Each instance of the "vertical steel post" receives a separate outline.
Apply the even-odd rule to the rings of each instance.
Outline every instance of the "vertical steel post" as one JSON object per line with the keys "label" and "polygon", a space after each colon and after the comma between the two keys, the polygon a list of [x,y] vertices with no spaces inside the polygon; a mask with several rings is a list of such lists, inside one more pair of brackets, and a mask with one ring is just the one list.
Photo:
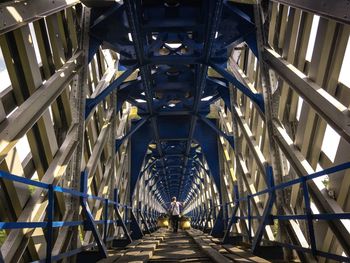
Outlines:
{"label": "vertical steel post", "polygon": [[[212,199],[210,199],[211,210],[212,208],[213,210],[212,211],[214,219],[216,219],[217,213],[216,212],[216,208],[214,203]],[[220,210],[220,203],[218,207],[219,207]]]}
{"label": "vertical steel post", "polygon": [[310,198],[309,196],[307,183],[304,176],[303,178],[302,182],[302,186],[304,198],[306,214],[307,218],[307,224],[310,241],[311,250],[314,257],[315,255],[316,257],[317,249],[315,236],[313,223],[311,206],[310,202]]}
{"label": "vertical steel post", "polygon": [[206,225],[207,211],[207,206],[204,202],[203,207],[203,214],[201,222],[203,232],[205,230],[204,228],[206,227],[205,223]]}
{"label": "vertical steel post", "polygon": [[46,239],[47,244],[46,249],[46,262],[48,263],[52,262],[52,258],[53,238],[53,227],[54,207],[54,195],[53,186],[54,185],[50,184],[48,190],[48,205],[46,209],[47,216],[47,220]]}
{"label": "vertical steel post", "polygon": [[128,231],[128,229],[126,225],[123,220],[122,216],[121,215],[118,208],[119,207],[118,190],[116,187],[114,190],[114,202],[115,202],[114,206],[114,210],[116,214],[117,218],[117,225],[122,227],[123,230],[125,235],[129,242],[132,242],[132,239]]}
{"label": "vertical steel post", "polygon": [[272,167],[267,165],[266,169],[267,181],[268,182],[267,186],[269,190],[268,194],[268,198],[261,220],[260,224],[256,232],[252,245],[252,249],[253,253],[255,253],[260,245],[261,240],[267,224],[270,219],[272,209],[275,202],[276,197],[275,199],[276,193],[275,195],[275,190],[271,189],[274,187],[274,183]]}
{"label": "vertical steel post", "polygon": [[[82,51],[82,55],[79,62],[83,67],[81,71],[74,77],[73,81],[70,104],[73,105],[72,110],[73,123],[78,125],[77,133],[74,135],[78,143],[71,163],[72,167],[71,176],[72,180],[71,185],[72,188],[77,190],[79,189],[79,185],[81,173],[81,161],[83,154],[84,144],[85,116],[86,93],[88,89],[88,64],[89,42],[89,38],[88,34],[90,23],[90,9],[84,6],[82,8],[82,14],[80,28],[80,40],[78,49]],[[73,214],[73,221],[80,221],[79,208],[79,202],[78,198],[71,196],[70,208]],[[78,236],[79,238],[78,226],[72,228],[73,230],[71,245],[71,249],[76,249],[78,246]]]}
{"label": "vertical steel post", "polygon": [[249,241],[251,244],[252,240],[252,227],[251,210],[251,206],[250,202],[251,196],[249,195],[247,195],[247,205],[248,221],[248,235]]}
{"label": "vertical steel post", "polygon": [[[264,63],[263,54],[264,46],[268,44],[265,34],[264,24],[264,20],[260,3],[254,5],[254,12],[255,22],[257,30],[257,38],[258,54],[261,84],[263,92],[265,109],[265,120],[267,131],[269,136],[270,148],[270,153],[271,163],[273,170],[275,184],[280,184],[282,181],[283,172],[281,152],[275,139],[275,133],[273,123],[273,119],[278,117],[278,107],[276,99],[273,97],[271,84],[268,67],[266,63]],[[283,191],[278,191],[276,194],[276,201],[277,213],[280,214],[283,212],[284,200],[285,200]],[[282,227],[278,227],[279,235],[282,242],[285,241],[288,243],[288,238],[285,229]],[[262,224],[265,222],[259,222]],[[286,256],[286,251],[284,250]]]}
{"label": "vertical steel post", "polygon": [[106,198],[104,201],[104,235],[103,239],[105,244],[107,243],[108,227],[108,212],[109,200]]}
{"label": "vertical steel post", "polygon": [[[116,146],[115,142],[116,138],[117,116],[118,117],[116,108],[117,100],[117,94],[115,90],[111,93],[110,98],[110,105],[113,109],[113,111],[110,122],[110,129],[109,148],[111,156],[110,159],[111,165],[111,169],[110,171],[111,175],[109,185],[110,189],[108,194],[109,198],[113,200],[115,195],[115,188],[117,187],[116,168]],[[114,236],[116,230],[114,227],[114,231],[113,234]],[[113,208],[112,210],[112,221],[113,219]],[[118,67],[117,62],[114,67]]]}
{"label": "vertical steel post", "polygon": [[118,209],[119,203],[119,199],[118,194],[119,196],[119,192],[118,188],[115,188],[114,191],[114,199],[115,205]]}
{"label": "vertical steel post", "polygon": [[223,243],[227,243],[229,240],[229,236],[231,228],[234,223],[237,223],[237,219],[236,214],[239,208],[239,192],[238,187],[235,183],[234,188],[234,194],[233,192],[234,198],[234,205],[231,217],[228,223],[226,231],[223,238]]}
{"label": "vertical steel post", "polygon": [[124,205],[124,221],[127,226],[128,224],[128,220],[129,222],[128,218],[128,214],[129,210],[128,212],[128,206],[126,205]]}
{"label": "vertical steel post", "polygon": [[100,253],[102,257],[106,258],[107,256],[107,251],[104,243],[95,223],[94,218],[91,212],[87,202],[88,179],[88,173],[85,171],[81,172],[80,191],[85,195],[84,197],[80,197],[80,202],[82,209],[82,213],[84,213],[86,218],[85,220],[85,224],[87,228],[87,230],[92,231],[95,241],[97,244]]}
{"label": "vertical steel post", "polygon": [[[244,185],[243,178],[244,174],[239,165],[238,165],[240,161],[239,154],[237,154],[241,152],[241,138],[239,135],[239,127],[237,121],[234,117],[234,113],[233,115],[235,105],[237,100],[237,90],[232,87],[232,85],[231,84],[229,90],[230,98],[232,122],[232,125],[234,141],[235,149],[234,148],[235,153],[236,169],[236,173],[237,183],[234,187],[234,195],[236,199],[234,200],[238,200],[239,196],[244,196]],[[240,210],[241,211],[245,211],[245,207],[244,202],[238,202],[237,205],[237,212],[239,208]],[[245,229],[246,229],[245,221],[241,219],[240,224],[240,226]]]}
{"label": "vertical steel post", "polygon": [[142,203],[140,200],[138,203],[137,216],[137,218],[139,221],[143,219],[141,217],[142,209]]}
{"label": "vertical steel post", "polygon": [[228,217],[229,212],[228,214],[229,205],[226,201],[224,210],[225,212],[225,226],[226,230],[228,227],[229,217],[228,219],[229,215]]}

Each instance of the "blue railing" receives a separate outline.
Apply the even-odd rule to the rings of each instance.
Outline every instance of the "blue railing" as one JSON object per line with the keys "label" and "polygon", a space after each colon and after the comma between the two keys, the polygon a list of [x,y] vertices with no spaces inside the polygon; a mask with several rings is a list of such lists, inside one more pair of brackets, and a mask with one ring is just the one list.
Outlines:
{"label": "blue railing", "polygon": [[[329,221],[333,220],[350,219],[350,213],[339,213],[329,214],[325,213],[317,214],[312,213],[308,186],[307,182],[314,179],[327,175],[331,175],[337,172],[348,169],[350,168],[350,161],[327,169],[286,182],[280,184],[275,186],[273,179],[272,168],[269,166],[266,167],[267,181],[268,188],[253,194],[248,195],[244,197],[239,197],[237,184],[234,187],[234,201],[220,205],[225,207],[225,213],[224,220],[227,227],[224,235],[223,242],[228,242],[230,231],[233,224],[238,222],[239,219],[248,221],[248,238],[252,245],[252,250],[254,253],[260,245],[265,227],[275,220],[306,220],[308,233],[310,240],[310,248],[306,248],[301,246],[273,241],[265,240],[277,245],[298,251],[311,254],[314,256],[318,256],[340,261],[350,262],[350,258],[318,250],[316,244],[315,232],[313,225],[313,220],[325,220]],[[300,183],[302,187],[306,213],[305,214],[291,215],[271,215],[273,205],[275,201],[276,190],[282,190]],[[251,199],[266,194],[270,195],[263,213],[261,216],[253,215],[251,205]],[[192,221],[196,227],[204,224],[203,215],[201,209],[190,212],[190,216],[195,219]],[[246,201],[247,207],[246,216],[236,216],[241,201]],[[258,229],[254,237],[251,236],[252,230],[252,220],[261,220],[261,224]],[[229,218],[228,211],[228,206],[233,203],[234,204],[232,214]]]}
{"label": "blue railing", "polygon": [[[308,175],[274,186],[271,166],[267,168],[268,188],[254,194],[248,195],[245,197],[239,197],[237,184],[234,188],[234,194],[235,198],[234,202],[233,212],[227,227],[224,239],[228,238],[230,230],[233,224],[237,223],[238,219],[244,220],[248,220],[248,238],[252,243],[252,247],[253,253],[260,244],[263,232],[267,224],[271,224],[273,220],[307,220],[307,228],[310,240],[310,248],[307,248],[291,244],[278,242],[273,242],[273,243],[283,247],[312,254],[314,256],[318,256],[340,261],[344,261],[349,262],[349,258],[342,256],[318,250],[316,244],[315,233],[313,225],[313,220],[331,220],[350,219],[350,213],[337,213],[329,214],[325,213],[321,214],[312,214],[311,205],[308,186],[307,182],[314,179],[327,175],[331,175],[337,172],[348,169],[350,168],[350,162],[348,162]],[[305,214],[297,215],[272,215],[271,213],[272,207],[275,201],[276,190],[282,190],[300,183],[303,190],[303,194],[305,206]],[[256,216],[252,215],[251,206],[251,199],[268,193],[269,198],[262,216]],[[236,216],[241,201],[247,201],[247,216]],[[261,225],[253,239],[251,235],[252,231],[252,220],[262,220]],[[261,229],[261,233],[259,233],[259,229]]]}
{"label": "blue railing", "polygon": [[[70,227],[84,225],[86,230],[91,230],[101,253],[106,257],[105,243],[114,237],[108,237],[108,225],[117,223],[123,227],[124,232],[128,231],[125,225],[131,222],[127,217],[129,208],[131,213],[133,213],[132,207],[118,203],[118,190],[114,189],[114,200],[110,200],[106,198],[87,194],[87,173],[83,172],[81,176],[81,191],[79,191],[32,180],[5,172],[0,170],[0,178],[44,189],[48,191],[48,204],[46,209],[47,217],[47,222],[0,222],[0,229],[13,229],[36,228],[45,228],[46,230],[45,236],[47,244],[46,251],[46,259],[38,261],[36,262],[51,262],[75,255],[86,249],[96,246],[96,244],[92,243],[74,250],[52,256],[53,238],[53,229],[60,227]],[[86,220],[82,221],[54,221],[54,211],[55,207],[54,202],[54,194],[55,192],[68,194],[80,198],[80,204],[86,216]],[[87,199],[101,200],[104,205],[104,216],[103,220],[94,220],[87,204]],[[118,218],[119,213],[118,208],[120,207],[124,209],[125,216],[124,220],[121,218],[113,220],[108,219],[109,208],[112,204]],[[104,225],[103,234],[103,241],[96,227],[99,223]],[[130,237],[129,233],[125,233],[127,237]]]}

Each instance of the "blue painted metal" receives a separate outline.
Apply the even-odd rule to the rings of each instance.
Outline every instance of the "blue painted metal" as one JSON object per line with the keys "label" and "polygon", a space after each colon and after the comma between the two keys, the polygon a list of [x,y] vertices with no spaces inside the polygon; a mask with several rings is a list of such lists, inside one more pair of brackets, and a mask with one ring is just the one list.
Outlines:
{"label": "blue painted metal", "polygon": [[205,215],[205,219],[203,227],[203,231],[205,231],[207,229],[209,221],[211,220],[212,216],[212,214],[215,221],[216,219],[215,208],[213,202],[211,198],[209,201],[210,206],[209,213],[206,213]]}
{"label": "blue painted metal", "polygon": [[[85,117],[91,115],[93,109],[113,91],[117,92],[117,111],[121,110],[124,102],[128,102],[137,107],[142,120],[132,121],[131,128],[124,137],[116,141],[116,150],[125,140],[129,139],[131,156],[130,173],[130,203],[139,178],[147,173],[151,175],[146,183],[151,189],[151,194],[165,207],[173,195],[181,200],[194,198],[200,187],[196,180],[202,170],[212,178],[219,192],[220,197],[217,216],[213,205],[209,208],[200,206],[191,212],[194,227],[205,228],[211,215],[216,219],[211,234],[216,237],[224,234],[224,240],[228,238],[231,227],[239,219],[248,219],[250,231],[252,220],[259,219],[262,223],[253,240],[253,251],[260,245],[265,226],[270,219],[289,220],[295,218],[307,220],[310,238],[314,240],[313,219],[327,220],[348,219],[349,213],[329,215],[311,215],[306,182],[324,174],[349,168],[349,163],[276,186],[273,185],[271,168],[267,166],[268,189],[245,197],[239,197],[236,185],[233,212],[228,223],[223,222],[229,218],[222,202],[218,149],[218,135],[227,139],[234,148],[233,138],[219,129],[216,121],[204,117],[210,112],[210,105],[219,99],[223,99],[226,107],[230,110],[229,83],[231,83],[255,103],[263,113],[264,109],[262,94],[254,93],[226,70],[227,59],[231,49],[244,41],[257,57],[256,30],[254,23],[252,6],[220,0],[191,2],[182,1],[179,7],[166,6],[163,2],[125,0],[123,4],[115,3],[111,5],[92,8],[91,14],[89,62],[100,46],[112,49],[120,55],[119,68],[126,71],[94,98],[87,99]],[[48,222],[0,222],[0,229],[32,227],[47,228],[48,251],[50,246],[51,234],[54,227],[84,225],[93,232],[97,244],[102,254],[106,253],[104,245],[108,239],[108,225],[116,223],[122,226],[125,234],[130,241],[144,236],[139,224],[139,217],[149,231],[155,228],[155,211],[147,207],[142,211],[118,203],[118,190],[114,191],[114,201],[87,194],[87,174],[83,172],[80,191],[49,185],[0,172],[0,177],[49,190],[48,216],[54,208],[53,192],[61,192],[80,197],[86,221],[69,222],[53,221],[53,216],[48,218]],[[306,207],[306,215],[271,215],[275,191],[298,183],[303,183]],[[262,194],[269,194],[269,198],[262,216],[251,215],[249,199]],[[104,220],[94,221],[87,203],[88,198],[105,202]],[[248,202],[248,216],[236,216],[239,204],[243,200]],[[113,205],[117,220],[108,220],[109,205]],[[208,77],[209,66],[219,73],[222,77]],[[104,225],[103,242],[96,227],[99,223]],[[320,256],[323,252],[317,251],[315,242],[311,241],[312,253]],[[138,68],[138,77],[130,81],[125,80]],[[125,219],[120,216],[119,208],[124,208]],[[132,233],[132,238],[127,228],[128,223]],[[207,163],[209,170],[202,165]],[[155,144],[155,149],[149,144]]]}
{"label": "blue painted metal", "polygon": [[128,211],[129,213],[128,208],[128,207],[129,206],[125,205],[123,207],[123,213],[124,211],[123,218],[124,216],[123,220],[125,225],[128,225],[129,221],[128,223],[129,220],[128,219]]}
{"label": "blue painted metal", "polygon": [[[229,211],[229,204],[226,202],[224,205],[224,220],[226,229],[227,229],[229,221],[229,215],[228,217]],[[225,232],[226,234],[226,231]]]}
{"label": "blue painted metal", "polygon": [[132,127],[132,129],[127,132],[122,138],[118,139],[116,139],[116,142],[115,151],[118,151],[120,147],[126,139],[127,139],[131,136],[147,122],[150,118],[150,116],[147,116],[147,117],[140,119],[142,120],[137,121],[137,123],[136,125]]}
{"label": "blue painted metal", "polygon": [[207,211],[207,207],[205,203],[203,203],[201,208],[203,208],[200,211],[200,220],[198,228],[201,229],[203,229],[205,220],[206,218]]}
{"label": "blue painted metal", "polygon": [[[349,257],[342,256],[318,250],[316,252],[317,256],[323,257],[329,259],[334,260],[338,262],[349,262]],[[272,243],[286,248],[294,250],[299,251],[306,253],[312,254],[312,250],[304,247],[291,244],[283,243],[274,241]]]}
{"label": "blue painted metal", "polygon": [[131,220],[130,224],[131,238],[134,239],[139,239],[143,237],[144,236],[140,226],[134,213],[132,209],[130,209],[130,220]]}
{"label": "blue painted metal", "polygon": [[230,144],[233,149],[234,149],[234,139],[232,135],[228,135],[226,134],[222,131],[208,119],[200,115],[199,114],[199,118],[212,129],[220,136],[223,136]]}
{"label": "blue painted metal", "polygon": [[248,228],[248,237],[250,244],[252,241],[252,223],[251,206],[251,195],[247,195],[247,212]]}
{"label": "blue painted metal", "polygon": [[234,223],[237,223],[237,217],[236,215],[238,211],[239,207],[239,196],[238,187],[236,183],[234,186],[234,194],[233,192],[234,200],[234,205],[230,220],[229,220],[223,239],[223,243],[228,243],[230,232],[232,227]]}
{"label": "blue painted metal", "polygon": [[120,87],[120,86],[123,82],[125,80],[135,71],[136,67],[137,66],[134,66],[127,70],[120,76],[107,87],[102,91],[94,98],[92,98],[86,99],[85,118],[87,118],[95,107],[100,103],[114,90]]}
{"label": "blue painted metal", "polygon": [[[260,244],[263,234],[265,230],[265,226],[267,225],[269,218],[270,220],[271,213],[275,199],[275,191],[270,191],[269,194],[266,206],[265,207],[259,226],[255,235],[254,238],[252,245],[252,249],[253,253],[256,252],[257,249]],[[273,171],[271,166],[267,166],[266,168],[267,184],[268,188],[273,188],[274,184]],[[251,232],[249,228],[250,234]],[[248,203],[249,205],[249,200]]]}
{"label": "blue painted metal", "polygon": [[317,252],[315,251],[317,250],[316,243],[315,235],[314,231],[312,213],[310,200],[307,183],[304,179],[301,184],[302,186],[304,199],[306,214],[306,218],[308,231],[310,240],[311,250],[313,255],[316,256]]}
{"label": "blue painted metal", "polygon": [[[82,208],[83,214],[84,214],[86,218],[84,222],[84,226],[86,226],[86,230],[88,230],[92,231],[92,233],[99,249],[100,255],[105,258],[108,256],[106,247],[98,230],[96,224],[89,207],[87,203],[87,198],[85,197],[80,197],[80,203]],[[87,194],[88,184],[88,173],[85,171],[81,172],[80,190],[82,193]]]}
{"label": "blue painted metal", "polygon": [[202,206],[199,206],[198,218],[198,222],[197,226],[198,228],[201,227],[202,223],[203,214],[203,210]]}
{"label": "blue painted metal", "polygon": [[209,233],[214,237],[220,238],[223,237],[224,233],[224,227],[223,210],[221,206],[219,209],[218,216],[216,218],[212,231]]}
{"label": "blue painted metal", "polygon": [[146,211],[147,209],[145,204],[144,211],[141,210],[141,202],[139,202],[138,215],[140,216],[142,224],[143,223],[145,227],[145,229],[147,234],[150,234],[151,233],[147,220]]}
{"label": "blue painted metal", "polygon": [[108,213],[109,201],[110,200],[106,199],[104,201],[104,225],[103,240],[105,244],[107,243],[108,229]]}
{"label": "blue painted metal", "polygon": [[[173,113],[181,115],[185,107],[192,107],[194,112],[204,114],[209,111],[209,105],[217,99],[217,90],[220,85],[206,81],[206,65],[211,57],[212,46],[215,51],[212,55],[214,61],[224,62],[227,58],[226,49],[218,50],[217,43],[222,43],[221,39],[215,40],[215,33],[220,21],[222,7],[222,1],[212,1],[204,10],[213,14],[208,21],[206,14],[202,13],[203,19],[207,24],[197,21],[198,24],[185,22],[180,19],[175,23],[170,21],[166,27],[162,27],[167,18],[164,12],[171,11],[163,6],[147,6],[142,9],[149,19],[140,24],[140,18],[135,15],[140,7],[139,3],[126,1],[124,6],[116,6],[110,10],[101,8],[96,10],[97,15],[90,32],[92,36],[105,46],[113,49],[121,54],[121,64],[127,67],[137,62],[140,66],[141,81],[137,80],[124,84],[118,90],[118,111],[124,101],[128,101],[138,106],[141,114],[145,113],[152,115],[156,111],[159,115]],[[180,190],[190,175],[187,171],[188,158],[195,129],[197,118],[192,118],[189,123],[190,131],[184,138],[188,144],[182,160],[184,164],[180,180],[180,184],[176,183],[178,190],[169,191],[170,184],[164,176],[169,172],[158,173],[159,181],[167,188],[161,195],[164,200],[168,201],[171,195],[176,195]],[[157,144],[157,149],[161,165],[157,169],[167,167],[162,149],[159,145],[159,136],[156,127],[160,127],[160,133],[166,128],[159,124],[159,117],[155,116],[151,126],[153,133],[149,141],[154,140]],[[133,182],[138,181],[140,162],[144,151],[140,147],[135,153],[137,165],[132,174]],[[189,15],[188,11],[194,14],[199,10],[203,10],[201,5],[198,9],[185,4],[177,15]],[[185,32],[182,27],[203,30],[199,35],[198,39],[190,38]],[[186,46],[187,51],[185,56],[179,53],[184,46],[177,48],[173,48],[166,43],[179,42]],[[155,35],[154,41],[145,40],[146,36],[143,32],[157,32],[159,28],[159,33]],[[170,69],[175,66],[179,72],[178,76],[168,74]],[[210,99],[209,103],[200,101],[202,96],[212,96],[216,99]],[[169,102],[174,99],[182,101],[172,108],[169,107]],[[122,22],[122,12],[128,15],[129,25]],[[150,73],[150,68],[146,64],[159,66],[155,73]],[[160,48],[168,49],[169,55],[164,56],[159,53]],[[193,98],[184,98],[184,92],[193,93]],[[183,67],[187,64],[198,65],[193,71],[188,67]],[[157,98],[153,92],[162,92],[162,98]],[[130,32],[133,39],[129,41],[125,40]],[[164,18],[158,21],[159,14],[164,14]],[[135,99],[147,101],[139,104]],[[120,28],[118,32],[113,31],[116,27]],[[187,193],[177,194],[186,197]],[[220,31],[220,37],[226,34]],[[155,79],[151,84],[150,77]],[[212,176],[218,176],[215,171]],[[145,141],[142,147],[146,148]],[[141,26],[145,31],[140,30]],[[167,91],[167,87],[172,89]],[[196,89],[192,90],[195,85]],[[170,29],[172,33],[168,33]]]}
{"label": "blue painted metal", "polygon": [[[340,171],[345,170],[350,168],[350,162],[341,164],[337,165],[312,174],[303,176],[299,178],[274,186],[274,184],[271,165],[266,167],[266,172],[268,180],[268,188],[251,195],[247,195],[246,197],[239,197],[237,186],[234,189],[235,193],[234,208],[230,221],[223,240],[224,243],[228,242],[229,233],[233,223],[237,223],[237,219],[252,221],[250,220],[260,220],[261,223],[252,243],[252,252],[256,251],[260,244],[265,227],[272,220],[278,219],[279,220],[306,220],[308,225],[308,229],[311,242],[311,249],[289,244],[278,242],[273,242],[273,243],[284,247],[311,254],[314,256],[318,256],[340,261],[348,261],[348,258],[338,255],[317,250],[313,225],[313,220],[331,220],[350,219],[350,213],[326,214],[311,214],[309,194],[307,185],[307,181],[326,175],[330,176]],[[306,211],[306,215],[271,215],[271,211],[275,200],[275,191],[284,189],[297,184],[302,184],[304,195]],[[270,194],[262,216],[252,216],[250,209],[250,199],[257,196],[263,195],[266,194]],[[240,201],[247,201],[247,216],[236,216]],[[248,237],[251,241],[252,237],[250,236],[251,230],[251,223],[249,223],[248,229]]]}
{"label": "blue painted metal", "polygon": [[53,238],[53,230],[54,210],[54,195],[53,186],[49,184],[48,191],[48,205],[46,210],[47,216],[47,222],[46,231],[45,235],[47,244],[46,245],[46,262],[50,263],[51,261],[52,263],[52,258]]}
{"label": "blue painted metal", "polygon": [[265,112],[264,105],[263,95],[258,93],[253,93],[252,91],[239,81],[231,74],[224,68],[220,65],[211,62],[210,65],[216,71],[220,74],[228,81],[234,85],[235,87],[241,91],[247,96],[255,103],[256,103],[262,112]]}
{"label": "blue painted metal", "polygon": [[[0,178],[7,180],[37,187],[48,190],[48,205],[46,210],[47,214],[47,222],[0,222],[0,229],[12,229],[35,228],[45,228],[46,230],[45,237],[47,242],[46,259],[37,262],[52,262],[70,256],[77,254],[85,249],[93,247],[97,245],[103,257],[104,255],[103,247],[106,245],[102,242],[110,241],[110,237],[105,237],[103,241],[96,228],[96,225],[103,224],[106,230],[106,225],[118,223],[118,221],[122,221],[119,212],[116,213],[118,220],[108,220],[105,213],[104,220],[94,220],[90,211],[87,205],[87,199],[99,200],[104,202],[109,205],[110,203],[114,208],[118,212],[118,206],[124,206],[118,203],[118,191],[115,189],[114,201],[99,197],[86,194],[87,184],[87,173],[83,171],[81,178],[81,184],[80,191],[78,191],[49,184],[39,182],[5,172],[0,170]],[[52,255],[53,228],[64,227],[71,227],[74,226],[85,226],[88,230],[92,230],[95,238],[96,245],[93,243],[83,247],[57,255]],[[53,221],[54,217],[54,192],[66,193],[80,198],[83,212],[85,214],[86,220],[82,221]],[[125,235],[131,242],[132,240],[125,225],[122,225]]]}

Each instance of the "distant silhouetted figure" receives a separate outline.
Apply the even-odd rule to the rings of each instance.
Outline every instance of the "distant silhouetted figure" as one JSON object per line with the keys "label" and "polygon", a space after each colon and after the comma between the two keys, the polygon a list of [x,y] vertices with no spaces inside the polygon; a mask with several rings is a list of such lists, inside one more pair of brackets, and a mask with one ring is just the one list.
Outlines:
{"label": "distant silhouetted figure", "polygon": [[176,197],[173,197],[170,206],[170,212],[172,223],[173,231],[175,234],[178,230],[178,225],[180,213],[180,206],[182,206],[182,203],[176,201]]}

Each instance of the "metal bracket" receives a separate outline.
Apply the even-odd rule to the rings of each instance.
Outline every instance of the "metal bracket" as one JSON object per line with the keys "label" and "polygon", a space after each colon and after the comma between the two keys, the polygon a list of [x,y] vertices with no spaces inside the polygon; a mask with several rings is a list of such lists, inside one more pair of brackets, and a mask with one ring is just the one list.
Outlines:
{"label": "metal bracket", "polygon": [[117,217],[117,221],[120,225],[121,226],[126,237],[131,244],[132,240],[132,239],[123,219],[118,209],[118,189],[114,189],[114,206],[113,204],[114,211]]}
{"label": "metal bracket", "polygon": [[[267,203],[262,216],[261,222],[255,235],[252,244],[252,252],[255,253],[260,245],[261,240],[270,216],[275,200],[275,195],[276,195],[274,190],[270,191],[269,190],[269,195]],[[266,168],[266,172],[268,183],[268,188],[273,188],[274,184],[273,171],[271,166],[267,166]]]}
{"label": "metal bracket", "polygon": [[210,62],[210,66],[221,75],[228,81],[241,91],[247,96],[254,102],[258,105],[262,112],[265,112],[264,102],[263,95],[258,93],[254,93],[231,74],[225,69],[221,66],[217,64]]}
{"label": "metal bracket", "polygon": [[198,115],[199,118],[212,129],[219,135],[224,137],[230,144],[233,149],[234,149],[234,139],[232,135],[228,135],[221,130],[215,125],[210,121],[206,118],[201,115]]}
{"label": "metal bracket", "polygon": [[142,232],[141,228],[138,222],[137,223],[137,218],[136,218],[134,213],[132,209],[130,210],[131,220],[130,228],[131,230],[131,235],[132,239],[139,239],[143,237],[144,236]]}
{"label": "metal bracket", "polygon": [[108,96],[114,89],[118,89],[123,82],[136,70],[137,66],[134,66],[127,70],[102,91],[94,98],[92,98],[86,99],[85,114],[85,118],[86,120],[94,108]]}
{"label": "metal bracket", "polygon": [[147,117],[142,119],[138,122],[136,126],[129,131],[123,137],[119,139],[116,139],[116,143],[115,150],[117,152],[124,141],[130,137],[131,136],[145,124],[151,117],[152,116],[147,116]]}
{"label": "metal bracket", "polygon": [[[99,251],[102,257],[106,258],[108,255],[106,247],[102,240],[102,238],[98,230],[91,212],[89,207],[88,206],[86,197],[80,197],[80,203],[82,208],[82,212],[85,214],[86,218],[84,223],[86,223],[88,227],[89,230],[91,230],[96,242],[99,249]],[[82,193],[87,194],[87,189],[88,175],[86,171],[81,172],[81,180],[80,189]]]}

